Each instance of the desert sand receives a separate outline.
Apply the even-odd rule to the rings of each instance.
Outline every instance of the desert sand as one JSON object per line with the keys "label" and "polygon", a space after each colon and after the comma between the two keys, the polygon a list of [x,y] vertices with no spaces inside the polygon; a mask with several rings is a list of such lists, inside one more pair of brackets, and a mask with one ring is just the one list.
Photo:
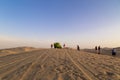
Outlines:
{"label": "desert sand", "polygon": [[3,56],[0,57],[0,80],[120,80],[120,58],[106,55],[92,54],[88,52],[83,51],[79,51],[71,49],[44,49],[40,50],[36,50],[22,53]]}
{"label": "desert sand", "polygon": [[0,51],[0,57],[3,56],[14,54],[24,53],[27,52],[37,50],[37,48],[29,47],[18,47],[14,48],[2,49]]}

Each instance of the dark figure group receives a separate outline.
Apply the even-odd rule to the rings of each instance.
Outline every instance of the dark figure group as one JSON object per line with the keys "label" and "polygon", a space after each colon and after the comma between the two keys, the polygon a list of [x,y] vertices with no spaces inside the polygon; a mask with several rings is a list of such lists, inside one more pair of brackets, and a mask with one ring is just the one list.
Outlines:
{"label": "dark figure group", "polygon": [[[63,48],[67,47],[65,46],[67,45],[63,44]],[[52,43],[51,46],[52,49],[54,47]]]}
{"label": "dark figure group", "polygon": [[[77,46],[77,50],[80,51],[80,48],[78,44]],[[63,44],[63,48],[66,48],[66,46],[67,45]],[[53,44],[51,44],[51,48],[55,47],[53,45]]]}
{"label": "dark figure group", "polygon": [[[101,47],[99,46],[95,46],[95,50],[97,54],[101,54]],[[116,55],[116,51],[114,47],[112,50],[112,56],[115,56]],[[80,48],[78,44],[77,46],[77,50],[80,51]],[[53,46],[55,45],[51,44],[51,48],[55,47]],[[67,45],[63,44],[63,48],[67,47],[65,46]]]}
{"label": "dark figure group", "polygon": [[97,47],[96,45],[95,48],[96,53],[100,54],[101,52],[101,47],[99,46]]}
{"label": "dark figure group", "polygon": [[[101,47],[99,46],[97,47],[96,45],[95,48],[96,53],[101,54]],[[116,55],[116,51],[114,47],[112,50],[112,56],[115,56]]]}

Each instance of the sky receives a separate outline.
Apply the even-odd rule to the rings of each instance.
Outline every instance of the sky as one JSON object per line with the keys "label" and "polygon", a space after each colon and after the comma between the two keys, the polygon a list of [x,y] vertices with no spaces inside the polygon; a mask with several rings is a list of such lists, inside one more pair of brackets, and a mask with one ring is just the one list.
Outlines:
{"label": "sky", "polygon": [[77,44],[78,45],[82,48],[91,48],[97,45],[101,45],[101,47],[120,47],[120,35],[119,37],[120,31],[120,0],[0,0],[0,48],[6,48],[22,46],[31,46],[36,47],[49,48],[51,43],[58,42],[62,43],[61,44],[62,46],[65,42],[66,46],[75,48]]}

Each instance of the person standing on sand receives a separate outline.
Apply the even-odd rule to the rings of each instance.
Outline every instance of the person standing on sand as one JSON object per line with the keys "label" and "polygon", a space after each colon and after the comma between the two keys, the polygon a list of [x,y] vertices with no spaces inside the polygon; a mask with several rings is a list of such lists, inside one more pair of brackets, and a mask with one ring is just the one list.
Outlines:
{"label": "person standing on sand", "polygon": [[112,50],[112,56],[115,56],[116,55],[116,51],[114,47]]}
{"label": "person standing on sand", "polygon": [[95,50],[97,54],[97,46],[95,46]]}
{"label": "person standing on sand", "polygon": [[98,48],[98,54],[100,54],[101,47],[99,45]]}
{"label": "person standing on sand", "polygon": [[51,44],[51,48],[53,48],[53,44]]}
{"label": "person standing on sand", "polygon": [[63,48],[65,48],[65,44],[64,43]]}
{"label": "person standing on sand", "polygon": [[77,50],[80,51],[80,48],[78,44],[77,46]]}

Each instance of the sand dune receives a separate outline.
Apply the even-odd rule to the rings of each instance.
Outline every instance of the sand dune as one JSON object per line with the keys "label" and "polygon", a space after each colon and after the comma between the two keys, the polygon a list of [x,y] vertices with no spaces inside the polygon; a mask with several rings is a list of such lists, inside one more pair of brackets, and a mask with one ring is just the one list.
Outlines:
{"label": "sand dune", "polygon": [[4,56],[12,54],[24,53],[25,52],[36,50],[36,48],[30,47],[19,47],[15,48],[3,49],[0,50],[0,56]]}
{"label": "sand dune", "polygon": [[92,54],[87,52],[74,50],[70,49],[42,49],[44,50],[39,50],[23,53],[25,54],[17,54],[0,57],[0,80],[120,80],[120,58],[104,55]]}

